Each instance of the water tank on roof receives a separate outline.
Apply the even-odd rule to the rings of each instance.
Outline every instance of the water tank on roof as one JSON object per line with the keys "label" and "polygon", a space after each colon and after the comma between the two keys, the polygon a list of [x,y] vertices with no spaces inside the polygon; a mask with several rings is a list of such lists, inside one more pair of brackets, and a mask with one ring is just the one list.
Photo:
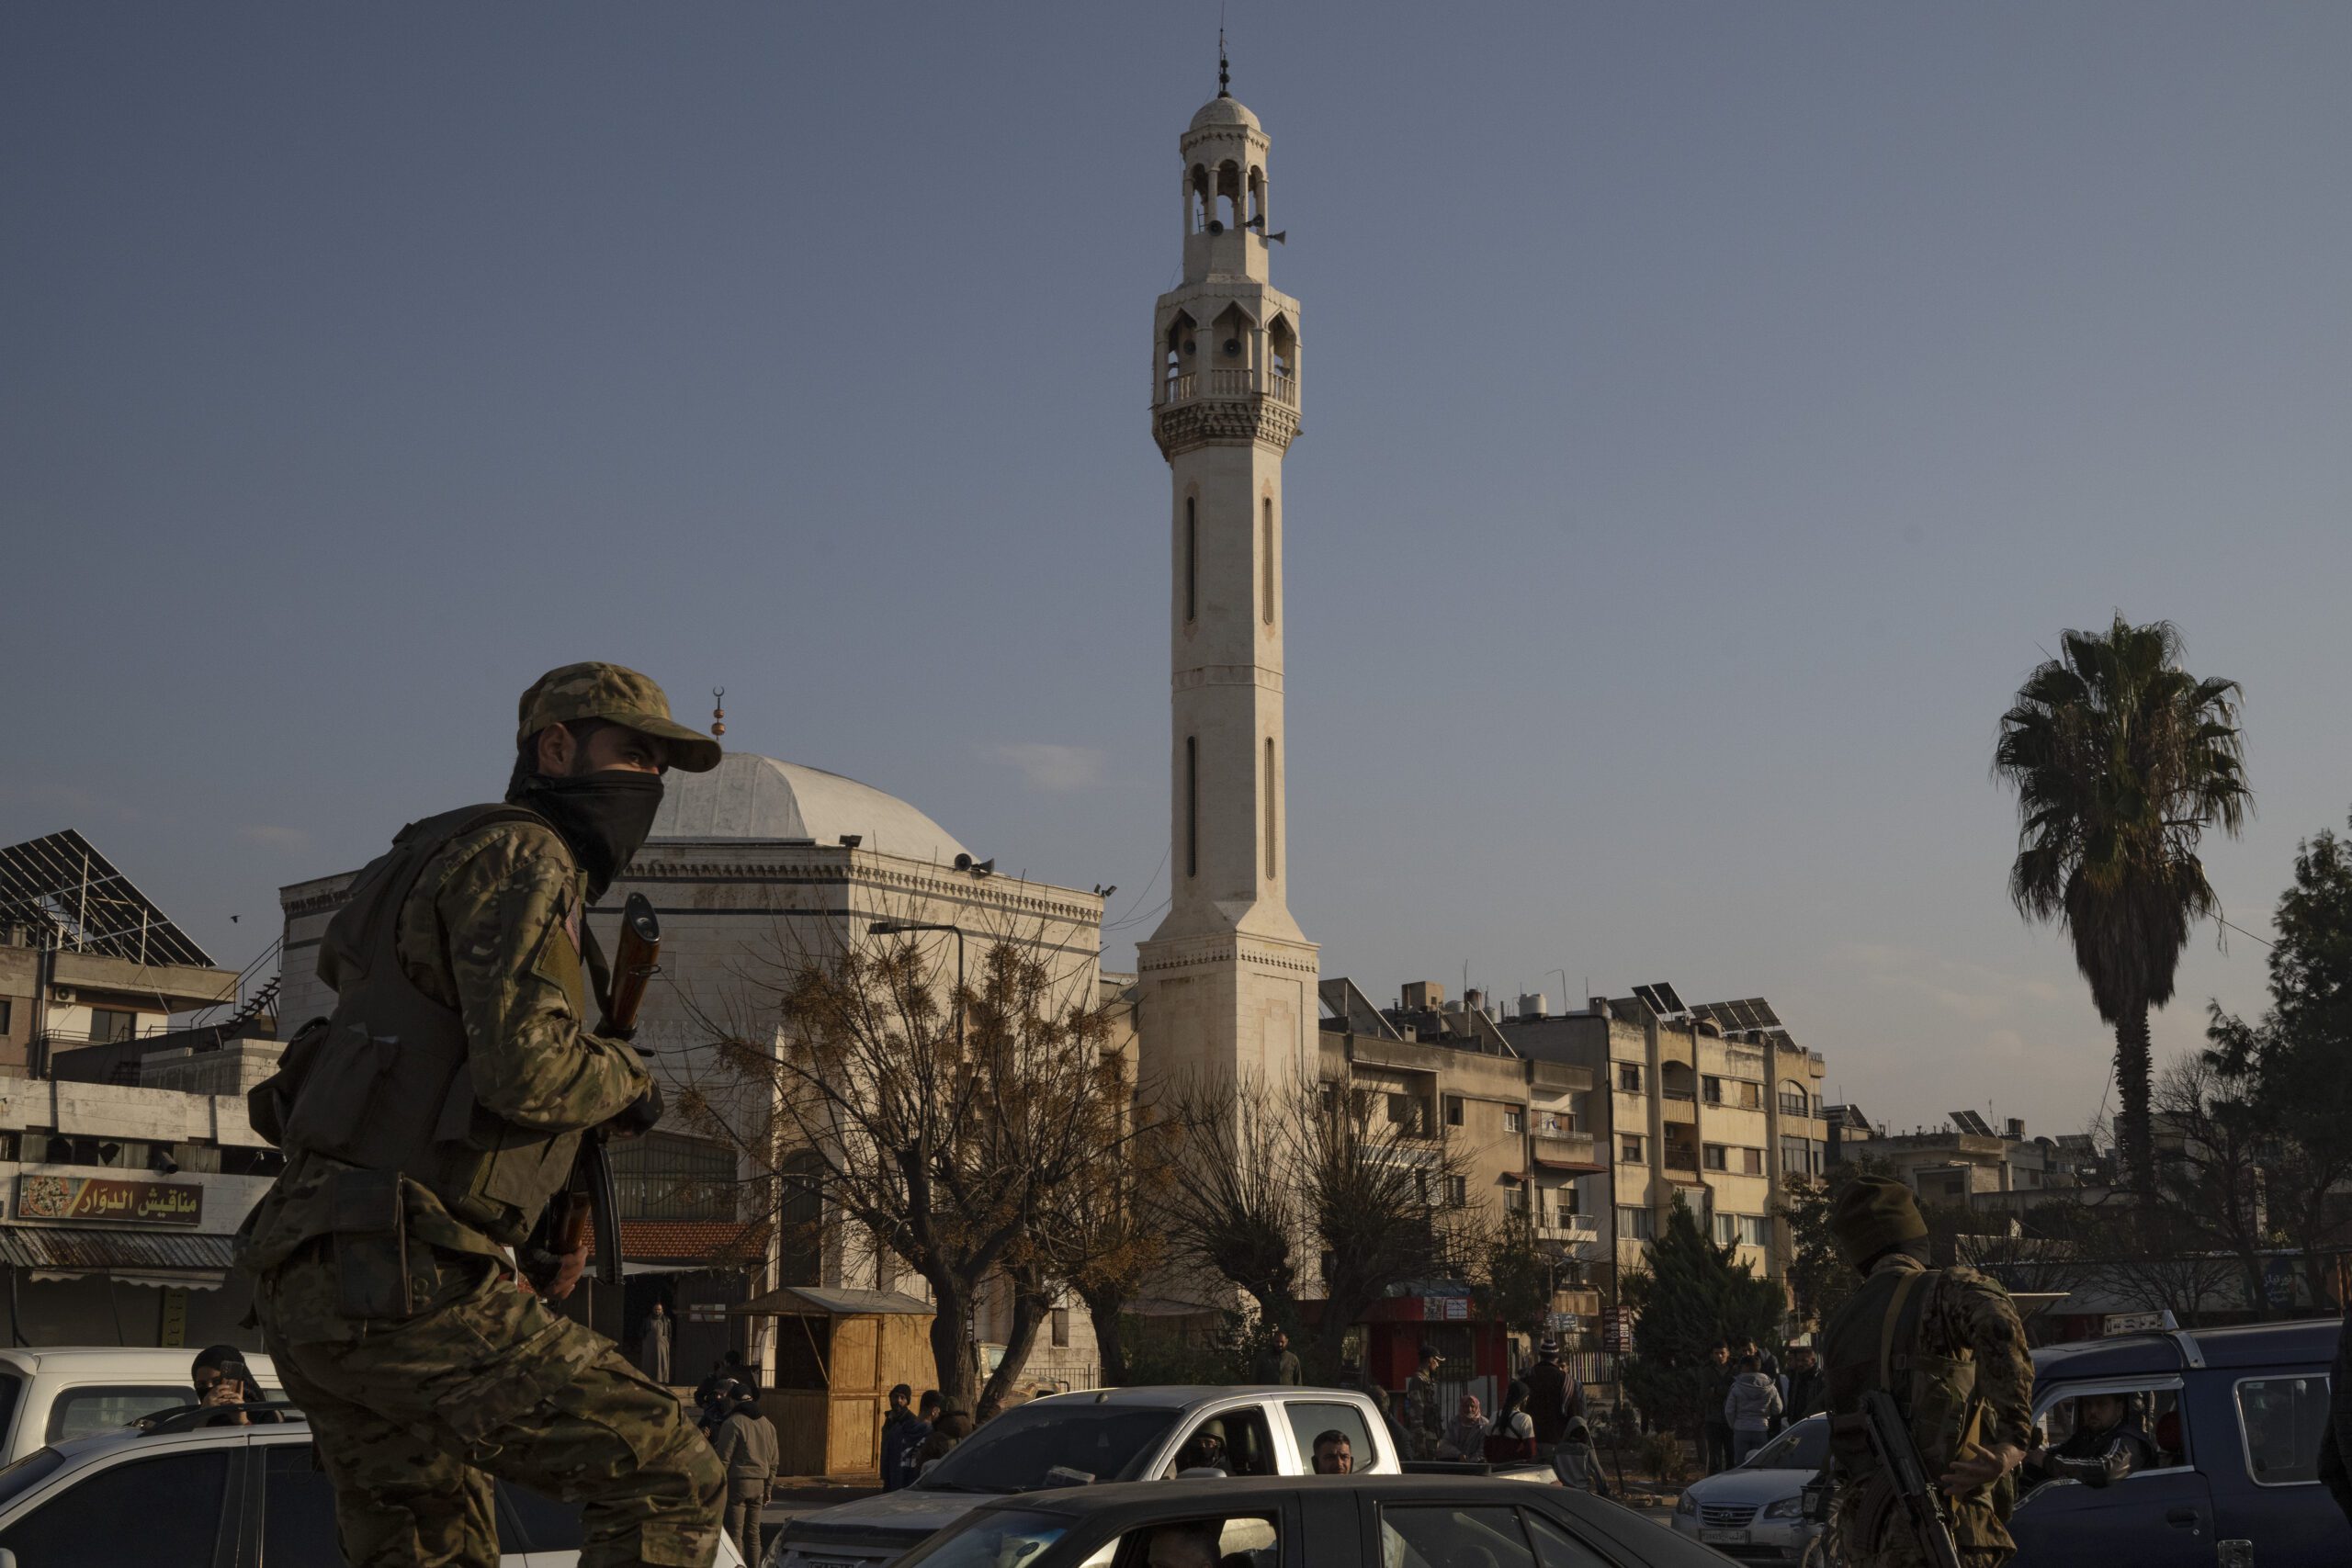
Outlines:
{"label": "water tank on roof", "polygon": [[1542,993],[1523,994],[1518,996],[1516,1016],[1521,1020],[1535,1020],[1548,1016],[1547,998]]}

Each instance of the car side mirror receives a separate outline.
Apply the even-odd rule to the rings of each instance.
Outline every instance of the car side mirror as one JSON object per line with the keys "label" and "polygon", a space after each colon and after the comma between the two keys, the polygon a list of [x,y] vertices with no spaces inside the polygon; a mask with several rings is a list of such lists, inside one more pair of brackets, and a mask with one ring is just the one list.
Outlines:
{"label": "car side mirror", "polygon": [[0,1568],[17,1568],[17,1559],[12,1550],[5,1547],[0,1547]]}

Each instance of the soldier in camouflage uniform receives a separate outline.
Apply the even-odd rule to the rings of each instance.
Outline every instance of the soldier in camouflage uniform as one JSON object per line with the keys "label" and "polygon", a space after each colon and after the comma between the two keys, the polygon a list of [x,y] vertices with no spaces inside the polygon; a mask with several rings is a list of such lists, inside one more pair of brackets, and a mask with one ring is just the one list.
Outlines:
{"label": "soldier in camouflage uniform", "polygon": [[[2010,1472],[2021,1462],[2030,1440],[2033,1373],[2019,1319],[2006,1290],[1996,1280],[1968,1269],[1926,1267],[1926,1226],[1908,1187],[1891,1178],[1869,1174],[1854,1179],[1834,1201],[1830,1224],[1842,1258],[1865,1276],[1863,1284],[1832,1318],[1822,1337],[1827,1410],[1833,1418],[1857,1412],[1863,1393],[1882,1388],[1894,1397],[1928,1475],[1937,1479],[1962,1561],[1974,1568],[1997,1568],[2016,1549],[2005,1527]],[[1833,1425],[1833,1462],[1839,1475],[1827,1542],[1827,1561],[1847,1568],[1922,1568],[1928,1560],[1863,1441],[1849,1438]]]}
{"label": "soldier in camouflage uniform", "polygon": [[288,1395],[304,1408],[334,1487],[342,1551],[354,1568],[492,1567],[498,1560],[492,1475],[583,1506],[582,1568],[705,1568],[716,1552],[726,1478],[673,1394],[639,1373],[609,1341],[551,1310],[583,1271],[586,1247],[561,1258],[530,1247],[536,1221],[565,1180],[585,1129],[642,1132],[660,1117],[660,1095],[627,1043],[590,1032],[591,974],[605,981],[583,914],[650,831],[664,766],[707,772],[719,760],[717,743],[674,722],[655,682],[615,665],[580,663],[543,676],[521,699],[516,767],[505,800],[413,823],[356,881],[322,943],[318,972],[339,993],[335,1013],[296,1034],[276,1076],[249,1096],[256,1127],[288,1151],[287,1168],[239,1233],[240,1266],[253,1277],[259,1324]]}

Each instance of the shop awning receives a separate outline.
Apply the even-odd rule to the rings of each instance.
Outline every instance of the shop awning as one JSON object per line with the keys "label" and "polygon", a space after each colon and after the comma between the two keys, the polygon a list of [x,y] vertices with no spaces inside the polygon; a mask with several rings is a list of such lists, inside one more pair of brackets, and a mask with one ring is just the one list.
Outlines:
{"label": "shop awning", "polygon": [[195,1289],[220,1287],[233,1265],[232,1237],[225,1235],[119,1231],[95,1227],[0,1225],[0,1263],[28,1269],[35,1280],[103,1277],[135,1285]]}

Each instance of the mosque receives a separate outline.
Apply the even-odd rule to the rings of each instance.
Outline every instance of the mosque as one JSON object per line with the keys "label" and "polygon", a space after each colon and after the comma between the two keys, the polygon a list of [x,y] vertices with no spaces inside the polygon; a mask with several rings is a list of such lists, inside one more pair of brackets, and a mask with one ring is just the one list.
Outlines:
{"label": "mosque", "polygon": [[[629,893],[647,894],[662,920],[662,979],[649,995],[639,1035],[673,1096],[693,1088],[710,1020],[743,1007],[748,976],[780,955],[844,951],[883,920],[934,928],[924,942],[1012,931],[1047,954],[1074,996],[1091,992],[1113,1005],[1142,1080],[1239,1074],[1274,1077],[1314,1070],[1317,953],[1288,913],[1285,851],[1282,463],[1300,419],[1300,307],[1271,286],[1269,141],[1257,118],[1223,88],[1180,137],[1181,282],[1156,304],[1149,388],[1151,432],[1170,467],[1170,906],[1140,949],[1135,976],[1099,971],[1103,900],[1097,893],[1001,874],[917,806],[850,778],[797,762],[734,752],[709,774],[672,774],[650,837],[594,915],[605,939]],[[626,1289],[587,1307],[600,1328],[631,1344],[658,1297],[675,1321],[674,1365],[688,1382],[731,1345],[773,1367],[777,1322],[728,1311],[769,1283],[850,1292],[924,1311],[887,1254],[834,1242],[818,1255],[780,1254],[772,1229],[737,1218],[729,1150],[667,1125],[619,1156]],[[311,972],[319,938],[354,875],[346,873],[282,888],[287,962],[282,1016],[299,1020],[330,1010],[333,998]],[[1025,1381],[1067,1382],[1093,1371],[1094,1353],[1084,1313],[1060,1311],[1039,1338]],[[985,1347],[1009,1309],[984,1303],[974,1329]]]}

